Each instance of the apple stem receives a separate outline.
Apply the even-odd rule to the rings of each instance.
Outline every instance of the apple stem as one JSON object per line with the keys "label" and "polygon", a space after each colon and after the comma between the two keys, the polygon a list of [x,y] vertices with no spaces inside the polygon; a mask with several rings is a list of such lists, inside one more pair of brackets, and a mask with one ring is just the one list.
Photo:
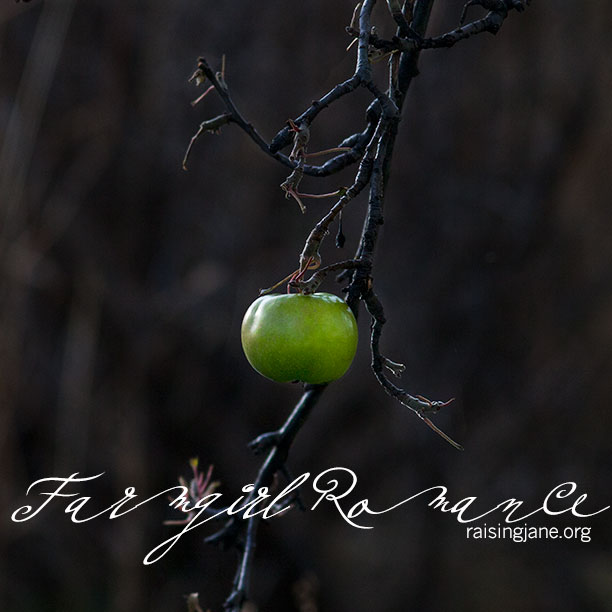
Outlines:
{"label": "apple stem", "polygon": [[266,289],[261,289],[259,292],[259,297],[270,294],[276,289],[286,282],[293,278],[293,276],[300,270],[298,269],[285,277],[285,278],[279,281],[272,286]]}

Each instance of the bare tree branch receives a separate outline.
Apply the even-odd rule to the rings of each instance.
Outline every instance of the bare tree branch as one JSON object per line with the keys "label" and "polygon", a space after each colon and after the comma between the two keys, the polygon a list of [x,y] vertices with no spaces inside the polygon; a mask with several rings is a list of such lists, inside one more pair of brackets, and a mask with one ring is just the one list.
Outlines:
{"label": "bare tree branch", "polygon": [[[257,454],[267,452],[266,457],[259,471],[252,491],[245,501],[245,505],[256,497],[261,488],[271,486],[277,473],[282,472],[287,460],[290,448],[297,434],[320,397],[327,385],[310,385],[305,388],[304,393],[293,411],[279,430],[262,435],[251,442],[250,446]],[[259,515],[244,519],[237,515],[232,517],[220,531],[207,538],[207,542],[220,545],[224,548],[231,547],[237,548],[242,552],[234,580],[232,591],[225,604],[226,608],[232,612],[239,612],[247,598],[254,553],[257,530],[261,519]]]}
{"label": "bare tree branch", "polygon": [[468,7],[478,5],[490,10],[485,17],[462,26],[448,33],[432,38],[422,40],[419,44],[422,49],[449,47],[474,35],[485,32],[496,34],[500,29],[510,10],[514,9],[520,12],[524,10],[525,6],[529,4],[531,0],[471,0],[464,5],[460,21],[461,25],[464,22]]}
{"label": "bare tree branch", "polygon": [[[470,0],[463,10],[478,4],[489,11],[485,17],[438,37],[424,38],[435,0],[405,1],[402,7],[398,0],[387,0],[387,7],[397,27],[396,35],[390,40],[380,39],[370,21],[375,0],[366,0],[358,5],[347,31],[358,43],[355,72],[351,77],[335,86],[277,132],[269,145],[240,113],[230,97],[223,71],[215,73],[201,57],[194,77],[200,83],[208,79],[225,104],[227,112],[201,124],[188,149],[203,131],[213,131],[228,123],[236,123],[267,154],[293,170],[282,186],[287,196],[293,196],[303,208],[298,188],[302,175],[327,176],[359,161],[352,186],[337,190],[338,200],[310,231],[300,255],[298,270],[263,293],[269,292],[284,283],[306,294],[315,292],[329,273],[342,270],[338,278],[346,282],[347,303],[357,317],[359,313],[359,303],[363,301],[371,319],[370,344],[373,374],[386,393],[411,410],[415,415],[457,449],[463,448],[432,423],[430,416],[453,401],[431,401],[420,395],[412,395],[388,379],[388,372],[399,378],[405,366],[384,356],[380,349],[381,334],[386,321],[383,306],[374,291],[373,269],[380,226],[384,223],[384,198],[403,105],[412,80],[418,73],[418,61],[421,50],[452,45],[474,34],[486,31],[497,32],[511,9],[521,11],[529,0]],[[346,138],[335,148],[324,153],[342,151],[320,166],[307,165],[307,143],[319,112],[363,86],[371,93],[372,99],[366,111],[366,127]],[[260,436],[249,444],[256,454],[266,453],[252,490],[245,503],[254,500],[261,488],[271,486],[278,474],[290,478],[286,462],[294,439],[327,385],[307,386],[291,415],[280,429]],[[231,612],[239,612],[248,598],[250,577],[260,516],[244,518],[234,514],[221,530],[207,538],[208,542],[238,549],[240,556],[232,591],[224,605]],[[358,247],[354,257],[321,267],[320,247],[333,222],[341,216],[348,203],[367,189],[368,206]],[[372,63],[383,56],[388,56],[388,88],[383,92],[372,79]],[[281,152],[282,148],[293,146],[289,157]],[[303,280],[308,269],[317,269],[311,277]],[[357,9],[359,26],[355,28]]]}

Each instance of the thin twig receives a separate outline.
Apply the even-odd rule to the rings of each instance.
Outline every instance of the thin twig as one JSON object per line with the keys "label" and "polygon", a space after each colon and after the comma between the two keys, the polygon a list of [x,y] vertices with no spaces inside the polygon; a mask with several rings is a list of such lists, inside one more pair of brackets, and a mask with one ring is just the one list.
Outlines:
{"label": "thin twig", "polygon": [[187,162],[194,143],[201,134],[206,131],[214,133],[218,133],[221,127],[229,123],[233,120],[233,116],[229,113],[225,113],[201,123],[198,130],[191,139],[184,156],[182,164],[183,170],[187,171]]}
{"label": "thin twig", "polygon": [[[203,82],[208,78],[212,83],[206,92],[192,104],[199,102],[213,88],[218,92],[228,111],[225,115],[232,117],[227,122],[233,122],[243,130],[263,152],[289,168],[295,168],[298,162],[279,152],[282,148],[291,142],[292,137],[290,129],[286,127],[281,130],[282,138],[277,135],[269,145],[250,122],[245,119],[236,106],[231,97],[224,76],[220,73],[215,73],[204,58],[199,57],[197,68],[189,81]],[[328,176],[335,173],[359,160],[365,136],[356,139],[350,151],[346,151],[320,166],[304,164],[303,170],[305,174],[315,176]],[[359,78],[352,77],[343,83],[335,87],[321,99],[313,102],[308,110],[295,120],[296,125],[303,122],[307,125],[318,113],[344,95],[353,91],[359,84]],[[200,128],[192,138],[188,148],[189,152],[197,139],[206,129]],[[338,146],[344,150],[347,146],[342,143]],[[204,125],[215,120],[213,119],[203,122]]]}

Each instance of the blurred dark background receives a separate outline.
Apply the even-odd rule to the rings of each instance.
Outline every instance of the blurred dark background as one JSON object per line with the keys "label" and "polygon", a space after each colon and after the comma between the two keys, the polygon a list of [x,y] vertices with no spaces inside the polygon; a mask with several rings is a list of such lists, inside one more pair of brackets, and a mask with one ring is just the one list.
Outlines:
{"label": "blurred dark background", "polygon": [[[61,0],[15,4],[7,0],[0,7],[0,448],[2,521],[0,525],[0,607],[9,611],[183,611],[183,594],[198,590],[204,609],[221,610],[232,579],[236,557],[202,544],[208,526],[188,534],[155,565],[143,566],[144,555],[176,530],[161,523],[172,516],[163,502],[150,504],[120,519],[73,525],[58,502],[27,523],[12,523],[9,515],[28,500],[24,491],[38,477],[106,474],[73,490],[92,497],[91,509],[108,507],[130,485],[145,497],[173,485],[193,456],[210,465],[231,500],[257,471],[246,441],[281,424],[300,394],[299,387],[270,383],[249,369],[238,342],[241,316],[257,293],[294,269],[306,235],[330,203],[310,200],[305,217],[278,189],[287,174],[232,125],[197,141],[186,173],[181,168],[182,154],[200,121],[222,111],[213,94],[193,109],[189,103],[201,92],[187,82],[201,53],[215,66],[227,54],[227,80],[237,105],[267,139],[353,69],[354,51],[345,52],[352,2],[97,1]],[[366,316],[362,312],[360,349],[350,373],[328,389],[294,446],[290,464],[295,474],[345,465],[360,476],[354,501],[368,496],[375,507],[388,506],[431,485],[445,484],[452,500],[475,495],[484,509],[513,496],[535,509],[554,486],[569,479],[590,496],[582,509],[593,511],[610,503],[612,355],[612,104],[612,5],[608,2],[534,2],[525,14],[512,13],[497,37],[484,34],[448,50],[424,51],[402,120],[376,263],[375,284],[389,317],[382,343],[384,353],[408,366],[402,382],[410,391],[438,399],[458,398],[435,422],[467,448],[459,454],[384,394],[369,371]],[[307,610],[294,591],[311,591],[320,611],[539,611],[612,610],[611,512],[587,519],[533,517],[530,525],[591,526],[592,541],[471,541],[454,518],[432,511],[423,500],[377,518],[371,531],[351,529],[329,505],[304,514],[294,511],[261,531],[252,595],[263,611]],[[310,149],[328,148],[363,125],[368,96],[362,91],[320,115]],[[360,197],[345,212],[345,251],[335,251],[331,238],[323,253],[326,263],[349,256],[357,244],[366,201]],[[429,33],[440,33],[457,26],[462,2],[438,0]],[[304,179],[304,191],[321,192],[351,183],[353,169],[327,180]],[[382,1],[373,20],[383,32],[391,31]],[[339,292],[330,278],[323,289]]]}

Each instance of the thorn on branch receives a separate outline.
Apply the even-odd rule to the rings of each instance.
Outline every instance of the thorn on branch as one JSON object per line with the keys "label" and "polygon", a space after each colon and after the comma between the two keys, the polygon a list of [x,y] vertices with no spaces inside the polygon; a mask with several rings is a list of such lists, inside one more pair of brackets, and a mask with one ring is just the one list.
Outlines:
{"label": "thorn on branch", "polygon": [[352,147],[339,146],[311,153],[304,153],[304,157],[308,159],[309,158],[332,154],[333,153],[344,153],[350,151],[352,151]]}
{"label": "thorn on branch", "polygon": [[[198,57],[197,69],[189,80],[195,80],[198,84],[203,83],[206,78],[211,82],[212,86],[217,92],[225,106],[227,111],[223,116],[227,117],[225,123],[232,122],[239,126],[253,141],[260,149],[277,160],[286,165],[290,165],[290,162],[286,156],[277,155],[270,150],[270,145],[262,138],[253,125],[244,118],[239,111],[230,96],[225,78],[225,57],[223,54],[222,58],[220,71],[214,72],[203,57]],[[209,122],[205,122],[190,144],[188,152],[193,144],[194,140],[201,134],[204,129],[208,129],[207,123],[211,123],[215,120],[210,120]],[[210,91],[206,91],[203,95],[192,103],[196,104]],[[187,154],[185,157],[184,162],[186,161]]]}
{"label": "thorn on branch", "polygon": [[437,413],[440,409],[449,405],[456,400],[454,397],[448,400],[444,401],[434,401],[430,400],[425,397],[420,395],[415,396],[424,403],[425,407],[420,411],[424,414],[431,413]]}
{"label": "thorn on branch", "polygon": [[346,192],[346,187],[342,187],[335,191],[322,194],[310,194],[298,192],[298,195],[304,198],[318,199],[322,199],[332,197],[336,197],[344,195]]}
{"label": "thorn on branch", "polygon": [[403,373],[406,369],[405,365],[391,360],[383,356],[383,364],[387,369],[391,371],[392,374],[398,378],[400,378]]}
{"label": "thorn on branch", "polygon": [[346,238],[343,232],[342,213],[339,213],[338,220],[338,227],[335,242],[337,248],[343,248],[346,240]]}
{"label": "thorn on branch", "polygon": [[[255,455],[258,455],[268,451],[277,444],[280,438],[279,432],[275,431],[262,434],[250,442],[248,443],[248,447],[253,451]],[[280,282],[279,285],[286,281],[288,278]],[[260,296],[265,294],[260,292]]]}
{"label": "thorn on branch", "polygon": [[350,23],[348,27],[350,29],[354,30],[358,24],[358,17],[362,4],[362,2],[358,2],[353,11]]}
{"label": "thorn on branch", "polygon": [[457,443],[444,432],[439,428],[427,417],[423,415],[419,415],[422,420],[436,433],[457,450],[461,451],[465,450],[463,446]]}
{"label": "thorn on branch", "polygon": [[349,44],[346,48],[347,53],[358,41],[358,39],[356,36]]}
{"label": "thorn on branch", "polygon": [[228,113],[224,113],[201,123],[198,130],[191,139],[184,156],[182,164],[183,170],[187,171],[187,163],[192,147],[201,134],[208,131],[214,134],[218,134],[222,126],[230,123],[233,119],[232,115]]}
{"label": "thorn on branch", "polygon": [[226,56],[223,53],[221,63],[221,70],[216,73],[216,77],[222,89],[227,90],[227,85],[225,79]]}
{"label": "thorn on branch", "polygon": [[190,103],[193,108],[212,91],[215,89],[215,85],[210,85],[205,91],[204,93]]}
{"label": "thorn on branch", "polygon": [[396,364],[380,354],[379,344],[383,326],[386,321],[382,304],[370,286],[362,297],[369,313],[372,318],[371,346],[372,362],[371,366],[376,378],[387,393],[412,411],[429,427],[455,448],[463,451],[463,447],[434,425],[427,415],[431,413],[435,413],[452,402],[454,398],[444,402],[438,401],[432,401],[420,395],[412,396],[408,392],[389,381],[384,372],[383,367],[389,369],[394,373],[403,371],[402,364]]}

